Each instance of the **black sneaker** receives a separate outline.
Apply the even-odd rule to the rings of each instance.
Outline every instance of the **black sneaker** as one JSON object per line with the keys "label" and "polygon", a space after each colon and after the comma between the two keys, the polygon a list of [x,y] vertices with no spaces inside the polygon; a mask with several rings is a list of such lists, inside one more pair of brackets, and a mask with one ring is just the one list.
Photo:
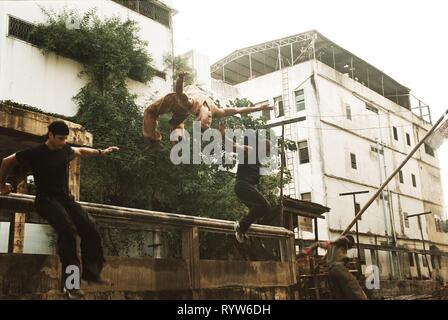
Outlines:
{"label": "black sneaker", "polygon": [[234,224],[235,235],[236,239],[239,243],[244,243],[246,239],[245,233],[241,232],[240,225],[238,221],[237,220]]}

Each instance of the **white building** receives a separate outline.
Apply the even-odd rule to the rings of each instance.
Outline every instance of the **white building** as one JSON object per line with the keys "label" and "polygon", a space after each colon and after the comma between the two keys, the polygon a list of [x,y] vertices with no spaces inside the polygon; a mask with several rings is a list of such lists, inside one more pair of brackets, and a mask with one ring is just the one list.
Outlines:
{"label": "white building", "polygon": [[58,13],[64,10],[77,10],[81,15],[96,7],[99,17],[109,17],[118,16],[124,21],[128,19],[136,21],[140,29],[138,36],[149,43],[148,52],[153,57],[154,66],[158,73],[151,82],[146,84],[132,80],[128,82],[131,92],[138,95],[137,104],[143,105],[172,90],[172,76],[169,70],[164,73],[163,56],[173,53],[173,42],[172,15],[176,12],[169,7],[171,0],[166,3],[155,0],[147,1],[78,0],[74,1],[0,1],[0,100],[9,100],[39,108],[44,111],[71,116],[76,113],[77,108],[72,99],[88,81],[78,76],[82,68],[79,62],[53,54],[43,55],[39,48],[25,40],[31,25],[47,21],[41,9],[52,10]]}
{"label": "white building", "polygon": [[[230,87],[237,88],[239,98],[247,98],[255,104],[267,102],[275,106],[275,110],[265,114],[270,124],[297,117],[297,122],[286,126],[284,135],[298,143],[298,152],[288,153],[288,166],[293,174],[293,183],[285,188],[284,192],[298,199],[310,200],[331,208],[325,219],[319,221],[319,238],[334,240],[354,218],[353,196],[339,196],[340,193],[366,191],[370,193],[356,195],[356,202],[362,207],[431,127],[429,107],[412,95],[408,89],[375,67],[349,52],[313,30],[311,31],[238,50],[211,65],[212,87],[219,96]],[[437,153],[427,146],[420,148],[386,189],[384,195],[375,200],[359,222],[359,235],[362,246],[361,255],[367,264],[379,264],[382,277],[420,278],[428,276],[429,272],[422,252],[423,246],[417,218],[406,216],[429,211],[433,213],[421,217],[423,233],[426,249],[448,251],[448,233],[442,232],[437,224],[440,219],[446,219]],[[314,234],[299,230],[298,236],[303,239],[312,239]],[[434,257],[430,263],[431,270],[440,267]],[[441,261],[448,264],[448,256],[443,256]],[[446,269],[437,273],[447,276]],[[307,227],[302,221],[300,228]]]}
{"label": "white building", "polygon": [[[75,10],[81,15],[96,7],[98,16],[102,18],[117,16],[124,21],[130,19],[137,22],[140,29],[138,35],[143,40],[148,42],[148,51],[152,58],[157,74],[150,83],[143,83],[129,79],[128,84],[130,91],[137,95],[137,104],[142,107],[160,96],[172,91],[172,75],[170,69],[164,72],[165,67],[163,63],[164,56],[173,54],[173,39],[172,16],[176,11],[170,8],[172,1],[166,0],[162,2],[155,0],[137,1],[89,0],[61,1],[0,1],[0,101],[7,100],[39,108],[43,111],[69,116],[76,114],[78,108],[72,99],[89,80],[78,76],[83,67],[79,62],[51,53],[45,56],[38,47],[27,41],[32,25],[47,21],[42,8],[60,13],[64,10]],[[55,249],[48,246],[52,239],[53,229],[47,225],[25,223],[24,253],[53,253]],[[9,222],[0,222],[0,252],[7,252]]]}

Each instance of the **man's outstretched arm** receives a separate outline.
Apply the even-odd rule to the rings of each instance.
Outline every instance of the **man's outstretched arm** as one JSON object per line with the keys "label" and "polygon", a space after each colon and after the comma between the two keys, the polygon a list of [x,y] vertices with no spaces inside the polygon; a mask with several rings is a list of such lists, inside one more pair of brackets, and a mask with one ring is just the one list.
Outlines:
{"label": "man's outstretched arm", "polygon": [[226,117],[231,116],[237,114],[245,114],[266,110],[271,110],[275,109],[273,107],[268,105],[269,104],[264,104],[258,107],[253,107],[233,108],[215,108],[213,111],[213,117],[218,118]]}
{"label": "man's outstretched arm", "polygon": [[311,254],[314,250],[315,249],[319,247],[327,250],[331,245],[331,242],[329,241],[320,241],[316,242],[312,245],[309,247],[303,249],[302,253],[303,253],[307,255]]}
{"label": "man's outstretched arm", "polygon": [[96,149],[84,147],[72,147],[73,150],[76,157],[90,157],[107,155],[111,153],[119,150],[119,148],[115,146],[111,146],[103,150],[101,149]]}
{"label": "man's outstretched arm", "polygon": [[222,137],[224,138],[224,141],[227,141],[231,143],[233,152],[241,152],[246,155],[253,150],[253,148],[247,145],[241,145],[233,141],[233,140],[226,136],[225,132],[225,128],[223,124],[221,122],[218,127]]}

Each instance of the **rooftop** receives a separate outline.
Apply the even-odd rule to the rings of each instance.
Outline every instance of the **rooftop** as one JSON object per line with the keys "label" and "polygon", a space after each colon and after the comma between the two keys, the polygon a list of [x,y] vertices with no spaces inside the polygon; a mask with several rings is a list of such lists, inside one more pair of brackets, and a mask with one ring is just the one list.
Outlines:
{"label": "rooftop", "polygon": [[212,78],[223,81],[231,85],[235,85],[266,74],[279,70],[283,67],[289,67],[309,60],[316,59],[366,86],[396,103],[408,109],[411,109],[410,98],[410,89],[401,84],[377,68],[333,42],[315,30],[305,32],[237,50],[211,65],[211,74]]}

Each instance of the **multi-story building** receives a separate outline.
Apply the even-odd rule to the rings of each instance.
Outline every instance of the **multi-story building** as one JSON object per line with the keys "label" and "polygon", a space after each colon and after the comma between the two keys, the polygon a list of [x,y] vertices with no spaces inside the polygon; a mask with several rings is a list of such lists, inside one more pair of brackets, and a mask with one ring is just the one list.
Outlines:
{"label": "multi-story building", "polygon": [[[237,88],[237,97],[249,99],[256,104],[269,102],[276,110],[262,114],[280,134],[280,122],[295,118],[294,123],[285,126],[285,138],[297,141],[298,151],[287,153],[287,166],[292,174],[293,182],[284,188],[285,194],[297,199],[309,200],[332,208],[319,223],[319,238],[334,240],[349,224],[355,216],[355,205],[352,196],[340,196],[341,193],[364,191],[369,192],[356,195],[356,207],[363,206],[432,126],[429,107],[411,94],[410,90],[380,70],[313,30],[303,33],[238,50],[211,65],[212,89],[222,96],[225,88]],[[441,264],[448,264],[448,257],[424,256],[422,234],[425,240],[425,249],[435,253],[448,250],[448,234],[441,225],[445,215],[440,170],[436,151],[425,143],[414,155],[363,215],[358,225],[361,246],[360,257],[364,265],[380,265],[381,277],[424,278],[433,270],[447,278],[447,267],[442,271]],[[298,239],[313,239],[311,222],[303,219],[299,222]],[[432,213],[419,218],[407,216],[428,211]],[[422,235],[417,220],[421,219]]]}

